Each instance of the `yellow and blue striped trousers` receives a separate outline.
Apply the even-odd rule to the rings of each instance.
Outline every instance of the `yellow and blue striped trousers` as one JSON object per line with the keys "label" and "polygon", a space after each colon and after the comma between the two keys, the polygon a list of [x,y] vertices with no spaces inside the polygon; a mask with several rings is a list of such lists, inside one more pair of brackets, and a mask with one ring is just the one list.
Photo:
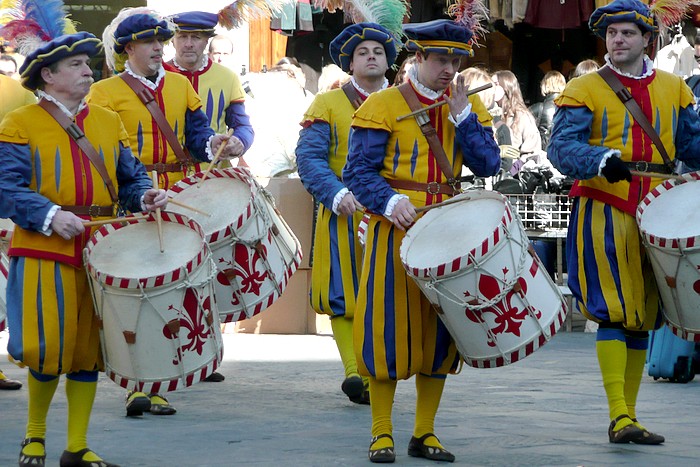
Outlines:
{"label": "yellow and blue striped trousers", "polygon": [[659,294],[651,264],[642,243],[639,230],[634,217],[612,206],[590,198],[581,197],[574,200],[567,239],[568,285],[577,301],[580,311],[588,318],[598,322],[620,323],[627,329],[637,331],[651,330],[660,327],[661,317],[659,310]]}
{"label": "yellow and blue striped trousers", "polygon": [[40,374],[55,375],[102,369],[99,332],[86,272],[83,268],[78,269],[56,261],[23,257],[12,257],[10,265],[7,290],[8,323],[10,330],[8,352],[13,360]]}
{"label": "yellow and blue striped trousers", "polygon": [[362,261],[362,247],[359,242],[356,232],[362,217],[362,213],[357,211],[353,217],[336,215],[322,204],[319,204],[314,240],[312,274],[310,295],[312,308],[319,314],[326,314],[332,317],[341,316],[350,319],[354,317],[355,303],[360,276],[360,269]]}
{"label": "yellow and blue striped trousers", "polygon": [[456,370],[459,358],[454,341],[427,299],[413,280],[406,273],[399,256],[400,244],[406,233],[398,229],[388,220],[382,216],[372,215],[369,222],[354,322],[354,343],[360,375],[374,377],[379,380],[396,380],[407,379],[419,373],[440,378]]}

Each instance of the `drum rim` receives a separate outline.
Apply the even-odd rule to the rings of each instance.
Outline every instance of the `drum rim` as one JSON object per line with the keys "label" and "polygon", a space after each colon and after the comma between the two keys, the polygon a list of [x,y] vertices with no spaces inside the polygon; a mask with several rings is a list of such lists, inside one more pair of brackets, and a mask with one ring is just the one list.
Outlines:
{"label": "drum rim", "polygon": [[195,231],[201,239],[199,251],[184,264],[179,265],[175,268],[167,272],[148,277],[130,278],[117,276],[98,270],[89,260],[90,253],[99,241],[112,233],[122,229],[129,225],[141,222],[156,222],[155,214],[151,213],[147,219],[141,220],[135,219],[125,223],[107,224],[102,226],[91,235],[83,251],[85,267],[91,277],[101,284],[122,289],[134,289],[159,287],[183,280],[187,275],[192,273],[203,264],[210,254],[201,226],[195,221],[183,215],[174,212],[162,211],[161,216],[163,222],[171,222],[183,225]]}
{"label": "drum rim", "polygon": [[[208,178],[233,179],[240,181],[247,184],[250,190],[250,194],[249,201],[245,208],[235,220],[229,223],[224,227],[209,234],[205,234],[206,241],[212,245],[233,235],[232,227],[234,224],[237,228],[241,228],[243,224],[253,217],[253,206],[255,202],[256,193],[254,189],[257,184],[254,180],[251,172],[242,168],[213,169],[209,173]],[[172,185],[168,190],[168,195],[175,198],[175,195],[195,186],[200,182],[202,173],[200,172],[186,177]]]}
{"label": "drum rim", "polygon": [[[477,190],[457,196],[468,195],[475,195],[480,198],[501,200],[505,207],[502,217],[493,230],[480,243],[467,253],[440,264],[423,268],[409,265],[406,261],[406,251],[408,247],[405,239],[410,237],[410,229],[406,234],[400,245],[400,259],[407,273],[411,276],[420,280],[434,278],[445,278],[457,273],[461,273],[474,264],[473,258],[480,259],[490,255],[493,249],[506,236],[500,232],[515,222],[516,218],[506,197],[502,193],[486,190]],[[415,223],[418,222],[430,214],[430,210]],[[449,205],[444,208],[452,208],[455,206]]]}
{"label": "drum rim", "polygon": [[676,250],[680,248],[688,249],[700,246],[700,235],[680,238],[667,238],[652,234],[642,227],[642,218],[649,205],[663,194],[678,186],[683,185],[687,183],[700,181],[700,171],[680,175],[684,180],[670,179],[664,181],[652,189],[642,200],[639,204],[636,211],[636,222],[644,240],[655,247],[661,249]]}

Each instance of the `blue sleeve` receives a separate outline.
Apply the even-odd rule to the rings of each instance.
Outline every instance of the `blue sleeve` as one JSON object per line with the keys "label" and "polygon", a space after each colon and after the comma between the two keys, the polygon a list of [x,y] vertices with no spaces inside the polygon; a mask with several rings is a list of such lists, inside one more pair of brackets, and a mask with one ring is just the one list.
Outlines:
{"label": "blue sleeve", "polygon": [[122,207],[131,212],[141,212],[141,197],[145,191],[152,187],[152,181],[149,177],[142,163],[134,157],[129,147],[126,147],[120,144],[120,153],[118,161],[116,176],[118,185],[118,196]]}
{"label": "blue sleeve", "polygon": [[590,137],[593,120],[593,113],[586,107],[560,107],[555,111],[550,141],[547,150],[548,157],[553,165],[564,175],[581,180],[589,179],[597,176],[600,163],[606,153],[611,149],[603,146],[593,146],[588,143]]}
{"label": "blue sleeve", "polygon": [[209,121],[205,113],[200,108],[194,111],[188,109],[185,115],[185,146],[193,157],[197,160],[208,163],[209,159],[206,149],[209,138],[215,134],[214,130],[209,125]]}
{"label": "blue sleeve", "polygon": [[254,142],[254,130],[250,122],[250,119],[245,110],[244,102],[236,102],[231,104],[226,108],[225,121],[228,128],[233,128],[235,136],[240,139],[244,146],[246,152]]}
{"label": "blue sleeve", "polygon": [[43,227],[48,211],[56,204],[28,187],[32,178],[32,169],[30,149],[28,145],[5,143],[0,143],[0,189],[0,218],[9,218],[16,224],[25,229],[39,232]]}
{"label": "blue sleeve", "polygon": [[690,105],[680,109],[678,122],[675,139],[676,150],[675,157],[679,160],[683,161],[691,170],[700,170],[700,117]]}
{"label": "blue sleeve", "polygon": [[498,172],[501,166],[500,150],[491,129],[482,126],[479,122],[476,114],[472,112],[456,128],[456,140],[462,152],[465,166],[469,168],[476,176],[482,177],[486,177],[494,175]]}
{"label": "blue sleeve", "polygon": [[371,211],[382,215],[390,198],[397,193],[390,187],[385,179],[379,174],[384,165],[385,153],[390,134],[383,130],[359,128],[353,128],[350,140],[350,145],[347,163],[343,171],[343,180],[359,202]]}
{"label": "blue sleeve", "polygon": [[296,149],[296,160],[298,168],[298,173],[305,188],[311,194],[328,209],[332,209],[334,197],[345,186],[331,169],[328,160],[328,151],[331,135],[330,124],[318,121],[301,130]]}

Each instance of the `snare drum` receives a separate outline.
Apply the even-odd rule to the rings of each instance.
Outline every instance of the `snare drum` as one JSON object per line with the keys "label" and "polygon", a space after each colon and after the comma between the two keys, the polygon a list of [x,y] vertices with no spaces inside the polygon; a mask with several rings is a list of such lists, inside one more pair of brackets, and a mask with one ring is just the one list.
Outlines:
{"label": "snare drum", "polygon": [[700,171],[684,175],[685,181],[667,180],[656,187],[641,201],[636,213],[636,218],[646,250],[649,255],[663,305],[663,312],[670,328],[677,336],[690,341],[700,342],[700,211],[697,206],[700,195]]}
{"label": "snare drum", "polygon": [[10,219],[0,218],[0,331],[4,330],[6,326],[6,291],[9,266],[9,258],[7,253],[14,228],[14,224]]}
{"label": "snare drum", "polygon": [[171,187],[168,193],[173,199],[207,214],[197,212],[172,204],[168,205],[168,210],[189,216],[202,225],[216,265],[218,269],[214,289],[221,322],[231,322],[253,317],[271,305],[282,293],[301,262],[302,255],[300,243],[275,207],[273,196],[259,185],[248,170],[240,168],[214,169],[200,185],[201,173],[181,180]]}
{"label": "snare drum", "polygon": [[497,192],[479,190],[467,192],[454,198],[464,200],[430,210],[409,229],[401,244],[400,257],[406,270],[434,306],[455,341],[457,348],[468,365],[481,368],[500,367],[523,359],[551,339],[566,318],[567,309],[565,301],[531,246],[519,218],[512,210],[505,197]]}
{"label": "snare drum", "polygon": [[148,393],[170,391],[189,386],[204,379],[217,368],[223,355],[223,346],[218,316],[213,296],[212,281],[216,271],[201,227],[192,220],[178,214],[162,212],[162,226],[164,253],[160,252],[157,224],[153,214],[146,220],[122,224],[104,225],[92,235],[83,253],[100,329],[101,344],[106,374],[120,386]]}

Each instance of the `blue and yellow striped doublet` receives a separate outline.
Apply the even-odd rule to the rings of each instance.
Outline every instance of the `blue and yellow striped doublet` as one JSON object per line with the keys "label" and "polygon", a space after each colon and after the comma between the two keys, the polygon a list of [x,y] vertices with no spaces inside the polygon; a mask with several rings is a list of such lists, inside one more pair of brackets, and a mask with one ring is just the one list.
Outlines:
{"label": "blue and yellow striped doublet", "polygon": [[587,318],[600,322],[622,323],[626,329],[640,331],[655,329],[660,325],[659,294],[649,259],[644,249],[636,222],[634,217],[608,204],[589,198],[581,197],[574,200],[567,241],[568,284],[582,312]]}
{"label": "blue and yellow striped doublet", "polygon": [[56,375],[77,372],[82,370],[91,371],[102,369],[97,319],[93,311],[93,303],[85,270],[54,261],[22,257],[12,257],[7,289],[8,324],[12,331],[8,344],[8,352],[14,360],[41,374]]}
{"label": "blue and yellow striped doublet", "polygon": [[400,260],[399,249],[406,232],[396,229],[390,221],[381,216],[372,215],[369,222],[354,322],[355,349],[360,375],[372,376],[379,380],[392,380],[407,379],[413,375],[420,373],[432,376],[443,376],[455,370],[460,359],[453,340],[427,299],[416,284],[407,274]]}

